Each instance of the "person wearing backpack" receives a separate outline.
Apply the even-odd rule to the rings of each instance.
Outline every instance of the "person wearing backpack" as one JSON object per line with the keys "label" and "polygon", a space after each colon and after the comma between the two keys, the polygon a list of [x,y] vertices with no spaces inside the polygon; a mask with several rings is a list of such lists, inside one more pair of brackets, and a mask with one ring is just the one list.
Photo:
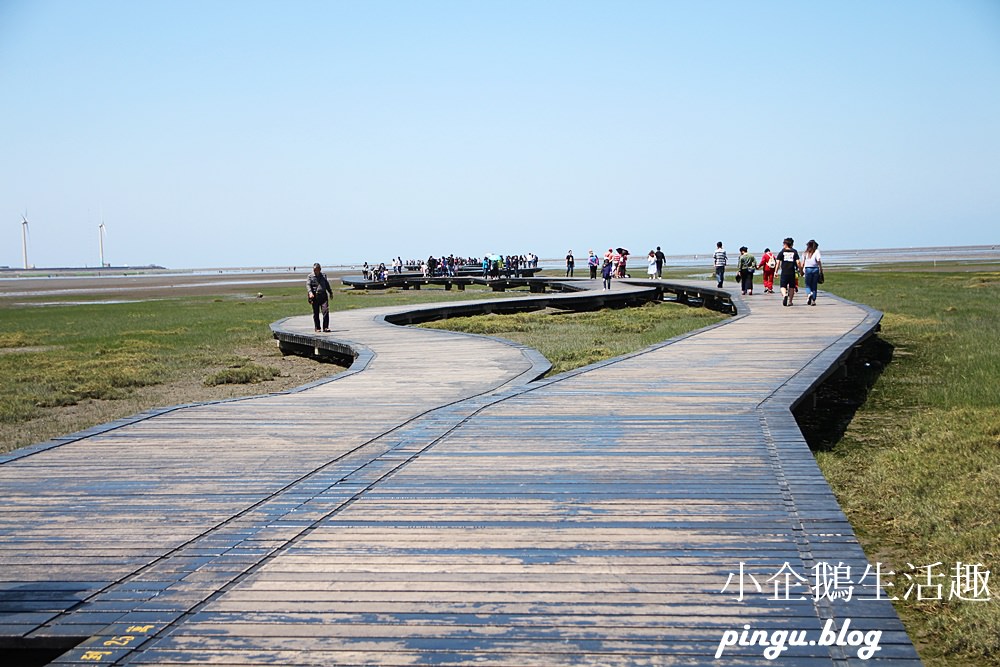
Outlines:
{"label": "person wearing backpack", "polygon": [[773,288],[774,277],[777,266],[777,260],[771,252],[770,248],[766,248],[761,258],[759,266],[762,270],[763,277],[764,293],[774,293]]}

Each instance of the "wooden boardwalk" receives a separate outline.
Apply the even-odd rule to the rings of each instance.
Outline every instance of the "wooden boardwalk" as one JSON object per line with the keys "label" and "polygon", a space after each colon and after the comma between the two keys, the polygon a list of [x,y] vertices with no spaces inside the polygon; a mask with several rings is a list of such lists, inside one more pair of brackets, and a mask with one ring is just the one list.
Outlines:
{"label": "wooden boardwalk", "polygon": [[[333,316],[333,337],[362,351],[351,371],[302,391],[170,410],[0,457],[0,486],[7,505],[0,521],[0,651],[24,647],[27,655],[51,648],[59,665],[768,665],[763,646],[732,646],[716,657],[727,630],[806,631],[810,641],[781,653],[781,665],[920,664],[890,604],[862,573],[869,565],[788,410],[878,324],[878,313],[823,294],[817,307],[782,308],[779,296],[759,295],[739,302],[740,314],[725,323],[626,357],[537,381],[548,366],[535,352],[492,339],[387,325],[383,320],[415,307],[349,311]],[[840,566],[840,594],[853,582],[853,597],[834,601],[806,587],[825,566]],[[822,645],[829,621],[856,645],[879,630],[878,653],[865,662],[854,645]],[[309,317],[280,322],[279,331],[298,340],[314,336]]]}

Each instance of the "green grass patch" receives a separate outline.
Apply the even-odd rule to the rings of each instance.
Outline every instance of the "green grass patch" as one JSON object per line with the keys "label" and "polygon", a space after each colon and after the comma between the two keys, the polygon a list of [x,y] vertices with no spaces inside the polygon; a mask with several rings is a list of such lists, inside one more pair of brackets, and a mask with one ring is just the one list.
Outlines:
{"label": "green grass patch", "polygon": [[[51,302],[52,296],[23,298],[17,306],[0,302],[0,411],[0,452],[62,433],[45,424],[54,422],[54,412],[89,401],[129,401],[134,411],[187,401],[182,392],[144,404],[140,389],[151,387],[231,386],[256,383],[275,377],[276,370],[265,363],[247,364],[246,352],[277,355],[268,324],[285,317],[311,313],[303,287],[262,286],[262,298],[221,286],[218,294],[118,303],[74,303],[93,299],[93,295],[70,295],[55,305],[39,305]],[[334,312],[348,309],[528,294],[526,289],[499,294],[487,289],[450,290],[426,285],[422,290],[373,291],[337,290],[330,306]],[[86,410],[74,417],[73,429],[97,425],[108,418],[87,422],[87,413],[107,415],[107,410]]]}
{"label": "green grass patch", "polygon": [[276,368],[257,364],[247,361],[239,362],[211,374],[204,381],[205,386],[215,386],[225,384],[254,384],[270,380],[278,376],[281,372]]}
{"label": "green grass patch", "polygon": [[[872,389],[867,402],[858,411],[840,443],[828,452],[817,452],[817,459],[870,557],[896,572],[893,589],[900,598],[913,583],[905,575],[918,576],[911,568],[942,562],[944,597],[949,597],[950,569],[960,562],[1000,571],[1000,307],[1000,273],[887,272],[829,272],[825,288],[845,297],[884,311],[882,338],[894,347],[894,358]],[[895,604],[926,665],[1000,665],[1000,587],[994,578],[991,602],[951,600],[900,600]]]}
{"label": "green grass patch", "polygon": [[125,339],[115,341],[109,341],[92,351],[86,351],[77,346],[68,347],[58,346],[40,351],[17,354],[0,355],[0,373],[6,378],[0,393],[0,423],[14,423],[35,417],[45,408],[72,405],[84,399],[118,399],[124,397],[130,389],[156,384],[164,379],[166,367],[157,359],[155,346]]}
{"label": "green grass patch", "polygon": [[502,315],[495,314],[449,319],[427,323],[420,326],[501,337],[530,346],[543,354],[552,364],[551,374],[559,373],[610,358],[636,351],[678,335],[722,320],[728,316],[705,309],[667,303],[650,303],[640,307],[621,309],[606,309],[594,312],[543,311]]}

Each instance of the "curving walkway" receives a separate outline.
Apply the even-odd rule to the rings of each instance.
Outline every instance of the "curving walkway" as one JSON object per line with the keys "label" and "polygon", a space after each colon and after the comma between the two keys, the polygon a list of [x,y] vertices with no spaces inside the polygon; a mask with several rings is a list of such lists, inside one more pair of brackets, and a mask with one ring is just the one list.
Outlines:
{"label": "curving walkway", "polygon": [[[919,664],[889,602],[868,599],[878,592],[858,581],[852,600],[814,599],[801,585],[775,595],[782,567],[806,578],[827,563],[857,581],[868,564],[788,410],[876,327],[880,316],[869,309],[824,295],[817,307],[781,308],[780,297],[758,295],[739,302],[739,315],[724,323],[632,355],[536,382],[547,366],[533,351],[492,339],[388,325],[385,321],[415,307],[337,312],[330,337],[361,351],[352,370],[297,392],[175,409],[0,457],[0,485],[7,505],[0,521],[0,647],[69,649],[57,664],[382,665],[562,665],[769,664],[760,646],[731,647],[715,658],[727,630],[804,630],[818,640],[829,618],[837,631],[880,631],[878,663]],[[861,664],[856,647],[817,644],[783,652],[781,661],[805,665]],[[308,316],[277,322],[275,332],[295,340],[316,339]],[[616,288],[644,295],[650,286],[637,281]],[[721,591],[743,563],[743,600],[735,581]]]}

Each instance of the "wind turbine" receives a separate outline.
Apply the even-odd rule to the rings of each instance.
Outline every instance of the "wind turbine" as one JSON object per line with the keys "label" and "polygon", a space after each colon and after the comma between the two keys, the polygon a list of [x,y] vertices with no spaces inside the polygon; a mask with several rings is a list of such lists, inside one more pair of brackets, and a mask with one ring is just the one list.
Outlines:
{"label": "wind turbine", "polygon": [[24,269],[29,269],[27,253],[28,223],[26,216],[27,211],[22,216],[22,241],[23,261]]}
{"label": "wind turbine", "polygon": [[99,230],[100,261],[101,268],[105,268],[104,251],[104,245],[103,241],[106,234],[106,228],[102,217],[102,221],[98,228]]}

